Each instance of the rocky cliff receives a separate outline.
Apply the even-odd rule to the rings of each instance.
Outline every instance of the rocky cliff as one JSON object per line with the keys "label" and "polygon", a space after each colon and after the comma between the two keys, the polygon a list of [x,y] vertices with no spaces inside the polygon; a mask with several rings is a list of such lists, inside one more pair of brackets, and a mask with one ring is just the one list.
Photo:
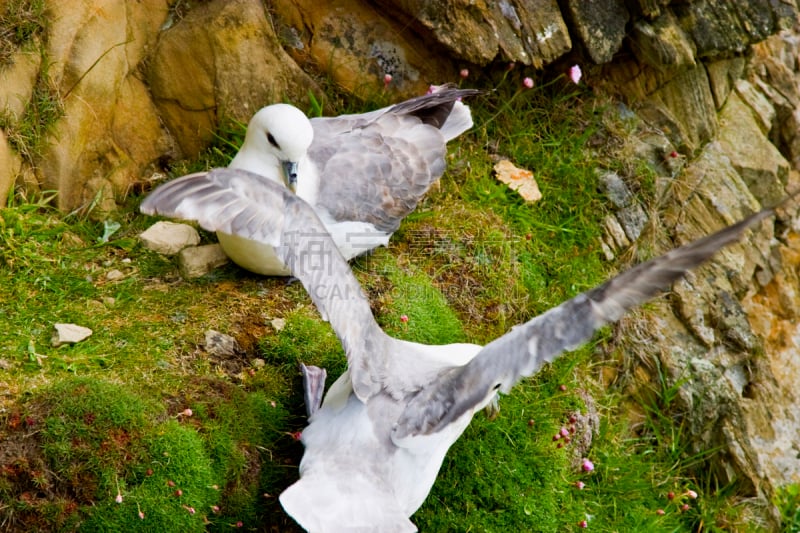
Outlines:
{"label": "rocky cliff", "polygon": [[[628,191],[627,177],[605,174],[602,179],[617,210],[607,221],[609,257],[636,244],[651,253],[705,234],[783,196],[786,189],[797,185],[800,166],[800,39],[796,2],[774,0],[673,2],[669,0],[501,0],[496,2],[456,0],[220,0],[191,2],[111,0],[68,0],[45,3],[31,0],[0,0],[0,203],[13,191],[55,191],[59,208],[110,211],[133,187],[172,160],[196,157],[209,143],[222,119],[246,121],[261,105],[278,100],[302,101],[326,79],[354,95],[390,89],[397,99],[424,91],[428,84],[455,81],[464,67],[479,86],[485,73],[514,67],[557,74],[576,63],[583,66],[586,84],[617,97],[640,126],[632,151],[656,172],[661,203],[652,211],[645,210]],[[800,374],[798,316],[800,312],[798,238],[788,213],[775,224],[766,224],[745,243],[676,287],[670,306],[624,321],[625,338],[637,340],[624,372],[607,379],[627,386],[631,394],[645,395],[660,380],[680,388],[674,412],[685,420],[696,452],[720,447],[719,475],[722,481],[735,481],[766,504],[777,486],[800,482],[800,402],[793,386]]]}

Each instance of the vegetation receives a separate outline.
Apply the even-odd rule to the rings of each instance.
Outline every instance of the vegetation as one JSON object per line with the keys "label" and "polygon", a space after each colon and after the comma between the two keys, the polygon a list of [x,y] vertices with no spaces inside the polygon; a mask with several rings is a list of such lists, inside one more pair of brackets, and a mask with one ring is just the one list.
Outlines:
{"label": "vegetation", "polygon": [[[137,213],[138,197],[118,214],[119,227],[54,212],[43,197],[41,202],[16,203],[0,211],[0,309],[4,324],[0,344],[0,530],[176,531],[245,529],[290,532],[298,529],[277,504],[277,494],[295,479],[302,447],[294,438],[304,425],[297,362],[326,366],[331,380],[345,369],[341,346],[299,285],[252,275],[230,264],[198,280],[181,280],[174,261],[140,247],[136,235],[154,221]],[[605,261],[599,247],[605,201],[597,186],[596,167],[613,164],[614,151],[590,150],[585,147],[603,145],[623,127],[601,101],[561,79],[528,91],[507,72],[493,93],[472,100],[476,127],[452,145],[446,174],[399,230],[388,247],[353,262],[380,324],[393,335],[426,343],[467,341],[485,343],[517,324],[606,279],[615,266]],[[558,361],[502,399],[500,416],[492,422],[479,415],[447,456],[434,490],[413,519],[422,531],[567,531],[580,529],[583,520],[593,531],[751,530],[731,491],[716,490],[686,451],[673,421],[651,406],[668,405],[674,391],[658,390],[651,405],[640,406],[647,423],[634,425],[625,415],[619,391],[605,387],[601,372],[615,346],[613,332],[608,328],[590,344]],[[497,156],[534,171],[544,199],[529,205],[493,178],[490,171]],[[182,164],[174,173],[225,163],[241,140],[243,126],[232,124],[201,161]],[[79,344],[53,347],[49,339],[55,322],[73,322],[93,329],[93,335]],[[230,355],[213,355],[203,350],[204,332],[212,329],[235,336],[241,349]],[[782,494],[781,509],[796,529],[797,490]],[[355,110],[334,95],[328,99],[328,114]],[[391,100],[391,94],[381,94],[362,106],[362,110]],[[643,201],[653,201],[651,184],[640,183]],[[553,440],[563,429],[571,438]]]}

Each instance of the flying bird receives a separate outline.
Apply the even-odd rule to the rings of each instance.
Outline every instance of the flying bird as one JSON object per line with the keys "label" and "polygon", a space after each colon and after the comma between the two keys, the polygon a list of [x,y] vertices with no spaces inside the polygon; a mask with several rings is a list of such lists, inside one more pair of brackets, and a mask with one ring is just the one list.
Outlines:
{"label": "flying bird", "polygon": [[[290,104],[275,104],[260,109],[250,120],[242,146],[228,167],[253,172],[246,178],[241,173],[234,192],[246,196],[258,195],[267,180],[285,185],[313,207],[344,257],[348,260],[379,246],[385,246],[403,218],[413,211],[422,197],[445,170],[446,144],[472,126],[471,112],[460,100],[480,92],[443,86],[428,94],[367,113],[308,119],[300,110]],[[227,256],[243,268],[263,275],[289,275],[290,271],[278,258],[270,246],[242,237],[246,232],[220,232],[216,235]],[[202,213],[189,213],[189,218],[200,218]],[[201,181],[205,172],[192,175]],[[204,209],[204,202],[197,202],[197,209]],[[226,211],[224,216],[237,216],[234,212]]]}
{"label": "flying bird", "polygon": [[427,345],[396,339],[386,334],[374,320],[366,295],[312,207],[285,188],[273,183],[264,184],[255,195],[243,196],[233,191],[257,178],[244,170],[216,169],[201,178],[181,178],[157,187],[140,207],[143,212],[197,220],[202,227],[273,246],[279,258],[303,284],[324,319],[329,321],[344,348],[349,368],[332,384],[321,404],[320,372],[307,372],[306,390],[311,416],[301,438],[306,450],[300,465],[300,479],[282,493],[279,500],[289,515],[311,532],[350,531],[416,532],[410,518],[428,496],[447,451],[469,424],[474,414],[492,401],[498,392],[508,393],[518,381],[537,372],[545,363],[589,340],[597,329],[622,317],[624,313],[652,297],[725,246],[737,241],[747,228],[775,213],[773,209],[762,210],[729,227],[634,267],[520,325],[483,347],[473,344]]}

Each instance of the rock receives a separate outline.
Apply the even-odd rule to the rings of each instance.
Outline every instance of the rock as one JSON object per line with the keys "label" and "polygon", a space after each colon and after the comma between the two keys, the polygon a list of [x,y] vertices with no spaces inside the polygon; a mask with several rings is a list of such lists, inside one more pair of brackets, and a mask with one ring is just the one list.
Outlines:
{"label": "rock", "polygon": [[[380,92],[390,94],[393,100],[423,94],[431,83],[441,83],[457,79],[459,67],[452,59],[441,53],[431,53],[431,42],[427,42],[416,32],[405,31],[407,21],[400,17],[392,16],[366,3],[343,0],[310,0],[292,1],[282,0],[273,3],[280,34],[289,36],[292,43],[288,50],[298,63],[313,61],[331,80],[352,93],[369,97]],[[384,86],[384,78],[388,73],[392,78],[388,85]]]}
{"label": "rock", "polygon": [[[616,218],[630,241],[637,240],[648,220],[646,213],[619,175],[614,172],[606,172],[600,175],[600,183],[605,192],[615,209]],[[624,246],[619,239],[614,239],[620,246]]]}
{"label": "rock", "polygon": [[18,154],[12,149],[3,130],[0,128],[0,206],[5,206],[9,195],[13,188],[16,180],[22,169],[22,161]]}
{"label": "rock", "polygon": [[229,260],[219,244],[211,244],[202,246],[193,246],[187,247],[181,250],[178,257],[179,267],[181,273],[183,277],[188,279],[200,277],[214,269],[229,262]]}
{"label": "rock", "polygon": [[112,269],[105,274],[105,279],[111,282],[118,281],[124,278],[125,274],[121,271],[117,269]]}
{"label": "rock", "polygon": [[56,347],[66,344],[72,344],[80,342],[92,335],[93,331],[90,329],[79,325],[68,323],[56,323],[54,325],[55,331],[51,339],[51,344]]}
{"label": "rock", "polygon": [[174,137],[182,157],[194,157],[209,144],[221,120],[236,120],[246,123],[257,110],[265,105],[288,99],[296,103],[306,100],[308,91],[315,89],[316,85],[283,50],[266,16],[264,5],[258,0],[216,0],[196,5],[183,19],[161,33],[149,66],[147,79],[162,120]]}
{"label": "rock", "polygon": [[632,47],[634,53],[640,62],[661,71],[679,68],[686,68],[695,66],[694,52],[691,41],[670,13],[651,22],[643,20],[636,21],[633,25],[633,31],[631,35]]}
{"label": "rock", "polygon": [[[105,202],[98,213],[113,207],[115,199],[123,197],[145,169],[164,153],[165,134],[151,104],[126,100],[123,87],[135,85],[139,66],[147,50],[154,41],[159,27],[167,16],[168,2],[137,3],[124,0],[70,0],[47,6],[48,30],[45,49],[47,56],[49,89],[63,105],[63,116],[47,128],[36,163],[36,174],[43,189],[58,190],[57,203],[60,208],[66,210],[95,205],[98,197]],[[150,145],[152,149],[143,155],[123,144],[131,139],[120,135],[113,122],[128,109],[135,113],[137,146]]]}
{"label": "rock", "polygon": [[787,182],[790,166],[777,149],[765,136],[751,109],[744,103],[736,91],[728,99],[720,114],[720,123],[719,142],[734,167],[744,180],[757,199],[764,205],[774,205],[784,196],[784,186]]}
{"label": "rock", "polygon": [[694,154],[707,142],[714,137],[717,131],[717,120],[714,102],[705,68],[700,65],[694,68],[685,70],[658,89],[652,92],[643,103],[640,113],[652,126],[666,132],[671,142],[685,153]]}
{"label": "rock", "polygon": [[38,50],[40,43],[35,43],[34,47],[37,51],[25,50],[19,50],[13,54],[9,64],[0,67],[0,112],[15,122],[23,117],[25,110],[31,99],[41,65],[42,57]]}
{"label": "rock", "polygon": [[139,237],[145,247],[156,252],[167,255],[174,255],[187,246],[192,246],[197,245],[200,241],[200,237],[197,231],[193,227],[186,224],[163,221],[159,221],[140,234]]}
{"label": "rock", "polygon": [[609,62],[620,48],[625,34],[625,28],[629,18],[629,14],[622,0],[596,0],[592,1],[576,0],[566,0],[566,9],[572,21],[574,30],[577,34],[592,61],[598,64]]}
{"label": "rock", "polygon": [[282,318],[273,318],[270,322],[270,324],[275,331],[278,332],[282,331],[285,328],[286,324],[286,320]]}
{"label": "rock", "polygon": [[624,230],[615,216],[611,215],[607,215],[603,220],[603,224],[609,247],[613,250],[620,250],[626,248],[631,244]]}
{"label": "rock", "polygon": [[494,165],[493,169],[498,180],[508,185],[511,189],[515,191],[524,199],[529,202],[535,202],[541,199],[542,195],[531,171],[519,168],[507,160],[501,160]]}
{"label": "rock", "polygon": [[207,330],[205,333],[205,338],[204,347],[206,352],[210,355],[221,357],[229,357],[235,355],[240,351],[237,341],[233,337],[214,330]]}
{"label": "rock", "polygon": [[715,104],[717,110],[721,109],[732,90],[736,82],[743,75],[745,67],[745,59],[741,57],[717,60],[706,63],[711,89]]}
{"label": "rock", "polygon": [[401,10],[407,18],[404,28],[410,25],[418,28],[419,33],[431,35],[433,40],[458,59],[477,65],[486,65],[495,60],[518,62],[538,68],[553,61],[572,48],[568,30],[557,3],[553,0],[538,0],[523,2],[512,0],[502,0],[498,2],[473,2],[465,0],[444,0],[436,3],[423,0],[379,0],[388,10]]}
{"label": "rock", "polygon": [[717,57],[727,55],[731,52],[740,53],[751,43],[759,41],[767,37],[776,29],[773,22],[770,2],[766,0],[752,0],[737,2],[730,0],[709,0],[704,2],[677,3],[671,6],[685,31],[690,35],[695,44],[697,58]]}

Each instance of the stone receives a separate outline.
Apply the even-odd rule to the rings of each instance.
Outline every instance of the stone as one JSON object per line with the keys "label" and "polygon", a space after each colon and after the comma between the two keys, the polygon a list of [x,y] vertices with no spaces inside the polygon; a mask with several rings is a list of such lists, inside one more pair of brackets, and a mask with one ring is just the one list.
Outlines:
{"label": "stone", "polygon": [[694,155],[702,146],[716,135],[718,127],[714,100],[710,90],[708,77],[705,69],[700,65],[695,68],[684,70],[661,87],[650,94],[643,103],[640,113],[652,126],[665,132],[672,143],[682,152]]}
{"label": "stone", "polygon": [[713,58],[725,56],[731,53],[743,53],[748,45],[766,38],[775,30],[769,0],[753,0],[737,2],[730,0],[708,0],[703,2],[676,3],[671,6],[684,30],[693,40],[698,58]]}
{"label": "stone", "polygon": [[503,183],[507,184],[511,189],[515,191],[525,200],[529,202],[535,202],[541,199],[542,195],[532,172],[528,170],[519,168],[507,160],[501,160],[495,164],[493,168],[496,178]]}
{"label": "stone", "polygon": [[166,221],[158,221],[138,236],[145,247],[158,253],[166,255],[174,255],[187,246],[197,245],[200,241],[200,237],[197,231],[192,226],[185,224]]}
{"label": "stone", "polygon": [[456,58],[469,63],[483,66],[497,60],[521,63],[539,68],[550,63],[571,49],[572,45],[566,24],[555,0],[528,0],[524,1],[502,0],[498,2],[474,2],[467,0],[440,0],[433,2],[425,0],[379,0],[388,10],[400,10],[406,18],[403,28],[410,26],[418,28],[419,33],[431,35],[430,40]]}
{"label": "stone", "polygon": [[774,145],[766,138],[750,107],[745,104],[737,93],[732,93],[720,114],[720,123],[719,142],[725,153],[730,159],[731,163],[747,184],[754,196],[764,205],[773,205],[784,197],[784,186],[787,182],[790,166]]}
{"label": "stone", "polygon": [[306,102],[309,89],[319,94],[313,81],[283,50],[267,18],[264,6],[259,0],[216,0],[197,5],[182,19],[161,33],[149,64],[147,79],[161,118],[174,138],[179,157],[194,158],[212,141],[220,120],[235,120],[246,124],[254,113],[263,106],[288,99],[296,103]]}
{"label": "stone", "polygon": [[37,43],[34,47],[37,51],[25,50],[18,50],[12,57],[10,64],[3,66],[0,70],[0,114],[15,120],[22,118],[30,100],[36,83],[42,60],[38,49],[41,45]]}
{"label": "stone", "polygon": [[[600,175],[600,184],[615,210],[616,219],[630,241],[636,241],[647,223],[648,218],[644,210],[619,175],[614,172],[605,172]],[[616,242],[622,246],[620,239],[614,238]],[[608,231],[609,226],[607,221],[606,226]]]}
{"label": "stone", "polygon": [[10,146],[4,131],[0,128],[0,206],[5,206],[8,198],[21,171],[22,167],[22,161],[19,155]]}
{"label": "stone", "polygon": [[56,347],[66,344],[74,344],[84,340],[93,334],[93,331],[89,328],[74,324],[68,323],[56,323],[54,325],[55,331],[51,339],[51,344]]}
{"label": "stone", "polygon": [[630,17],[623,0],[596,0],[588,2],[583,0],[566,0],[566,9],[573,24],[573,28],[593,62],[600,64],[609,62],[621,47],[623,39],[626,35],[626,25]]}
{"label": "stone", "polygon": [[776,110],[764,94],[757,87],[745,80],[740,79],[735,82],[736,92],[743,102],[749,107],[761,130],[764,135],[768,135],[771,129],[776,116]]}
{"label": "stone", "polygon": [[235,355],[241,351],[235,338],[215,330],[207,330],[205,333],[204,350],[210,355],[220,357],[229,357]]}
{"label": "stone", "polygon": [[202,246],[193,246],[187,247],[181,250],[178,257],[179,269],[183,277],[187,279],[201,277],[216,268],[230,262],[219,244],[210,244]]}
{"label": "stone", "polygon": [[118,281],[125,278],[125,274],[121,271],[117,269],[113,269],[108,271],[105,275],[106,280],[111,282]]}
{"label": "stone", "polygon": [[695,66],[694,52],[691,41],[671,14],[667,13],[651,22],[644,20],[639,20],[634,23],[631,35],[632,50],[640,62],[661,71]]}
{"label": "stone", "polygon": [[[143,115],[141,104],[127,101],[120,95],[120,88],[134,83],[126,80],[137,75],[146,50],[154,43],[159,28],[167,16],[168,6],[166,1],[139,3],[122,0],[63,1],[48,6],[48,34],[45,40],[50,88],[59,98],[63,106],[63,116],[47,129],[35,170],[42,189],[58,190],[57,204],[62,210],[90,209],[96,205],[95,199],[100,196],[103,202],[100,216],[114,205],[114,200],[123,197],[145,169],[161,155],[150,152],[145,160],[139,159],[114,137],[113,124],[116,113],[122,108],[132,108],[137,115],[137,143],[161,147],[164,131],[156,117]],[[118,172],[121,166],[127,167],[123,176]]]}
{"label": "stone", "polygon": [[282,331],[285,328],[286,324],[286,320],[282,318],[273,318],[270,322],[270,324],[275,331],[278,332]]}
{"label": "stone", "polygon": [[744,72],[746,62],[744,57],[735,57],[706,62],[706,67],[708,74],[711,90],[717,110],[721,109],[732,90],[737,80],[741,78]]}

